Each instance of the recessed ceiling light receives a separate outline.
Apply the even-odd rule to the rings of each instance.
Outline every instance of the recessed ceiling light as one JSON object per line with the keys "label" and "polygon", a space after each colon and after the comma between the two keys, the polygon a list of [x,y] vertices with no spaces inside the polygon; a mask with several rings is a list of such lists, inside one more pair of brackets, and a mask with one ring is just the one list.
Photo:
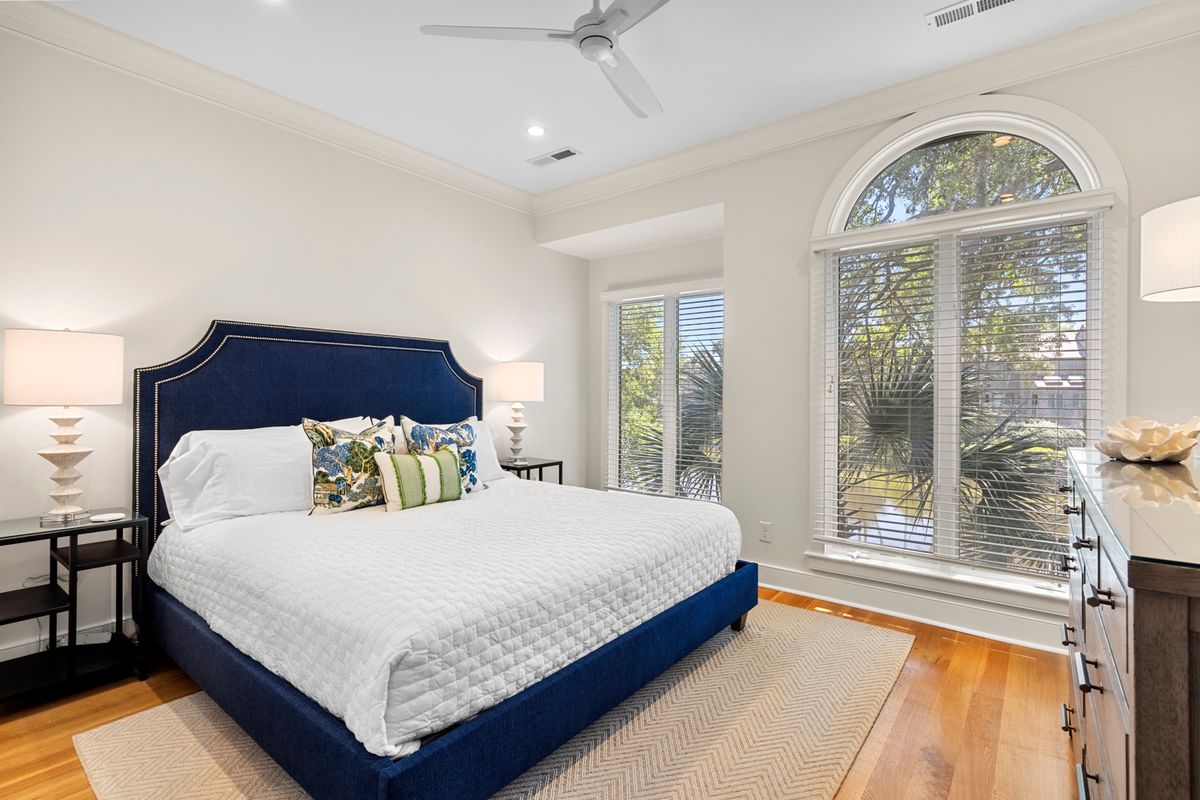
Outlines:
{"label": "recessed ceiling light", "polygon": [[545,133],[545,128],[539,125],[530,125],[526,130],[527,134],[534,137],[542,137]]}
{"label": "recessed ceiling light", "polygon": [[1002,134],[995,137],[992,143],[992,147],[1003,147],[1010,143],[1014,139],[1013,135],[1007,134]]}

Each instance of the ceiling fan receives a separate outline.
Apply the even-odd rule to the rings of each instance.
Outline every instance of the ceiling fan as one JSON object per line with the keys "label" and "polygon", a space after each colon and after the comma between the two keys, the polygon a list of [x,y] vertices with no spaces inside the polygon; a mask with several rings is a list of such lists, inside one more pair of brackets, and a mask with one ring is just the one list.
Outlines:
{"label": "ceiling fan", "polygon": [[600,0],[593,0],[592,10],[577,19],[572,30],[538,29],[534,28],[421,25],[421,31],[427,34],[457,37],[524,41],[563,42],[577,49],[586,60],[597,63],[612,86],[635,115],[645,118],[660,113],[663,108],[644,78],[618,45],[619,37],[664,5],[669,0],[614,0],[604,11],[600,11]]}

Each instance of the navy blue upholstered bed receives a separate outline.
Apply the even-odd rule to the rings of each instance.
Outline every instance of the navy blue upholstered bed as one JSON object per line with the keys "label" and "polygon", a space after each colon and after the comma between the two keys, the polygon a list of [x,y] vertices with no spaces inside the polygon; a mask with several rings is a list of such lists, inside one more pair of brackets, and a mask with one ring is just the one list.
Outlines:
{"label": "navy blue upholstered bed", "polygon": [[[317,800],[351,798],[463,800],[488,797],[706,640],[747,613],[757,602],[757,565],[740,562],[733,573],[509,699],[424,744],[415,754],[394,761],[369,753],[339,719],[220,637],[197,615],[160,587],[149,584],[146,607],[138,610],[141,641],[163,650]],[[402,413],[417,419],[455,420],[482,413],[482,381],[466,372],[443,341],[222,321],[215,321],[197,347],[175,360],[135,371],[134,509],[150,518],[155,535],[165,510],[156,472],[180,437],[189,431],[294,424],[303,416],[330,419],[368,414],[379,417]],[[148,556],[156,535],[139,544]],[[349,386],[336,377],[356,375]]]}

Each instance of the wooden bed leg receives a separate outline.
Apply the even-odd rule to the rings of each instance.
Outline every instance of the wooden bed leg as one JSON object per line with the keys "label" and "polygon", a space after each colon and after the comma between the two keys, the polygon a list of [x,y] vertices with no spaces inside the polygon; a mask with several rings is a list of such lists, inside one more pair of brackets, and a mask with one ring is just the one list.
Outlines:
{"label": "wooden bed leg", "polygon": [[739,632],[743,630],[747,621],[748,611],[731,623],[730,627],[732,631]]}

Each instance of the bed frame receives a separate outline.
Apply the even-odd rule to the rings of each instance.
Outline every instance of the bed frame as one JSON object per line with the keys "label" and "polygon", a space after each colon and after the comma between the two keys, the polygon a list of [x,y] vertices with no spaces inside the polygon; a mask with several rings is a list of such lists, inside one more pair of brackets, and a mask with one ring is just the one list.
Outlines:
{"label": "bed frame", "polygon": [[[340,720],[212,631],[203,619],[147,579],[146,606],[137,610],[141,643],[161,648],[316,800],[375,798],[382,800],[468,800],[490,796],[727,625],[739,627],[757,600],[757,565],[740,561],[734,572],[605,645],[496,706],[422,744],[417,753],[395,761],[369,753]],[[327,419],[366,415],[449,421],[482,414],[482,381],[464,370],[443,341],[215,320],[200,343],[183,356],[163,364],[134,371],[134,509],[150,518],[150,537],[138,543],[148,557],[166,510],[156,472],[180,437],[189,430],[245,428],[298,423],[302,416]]]}

